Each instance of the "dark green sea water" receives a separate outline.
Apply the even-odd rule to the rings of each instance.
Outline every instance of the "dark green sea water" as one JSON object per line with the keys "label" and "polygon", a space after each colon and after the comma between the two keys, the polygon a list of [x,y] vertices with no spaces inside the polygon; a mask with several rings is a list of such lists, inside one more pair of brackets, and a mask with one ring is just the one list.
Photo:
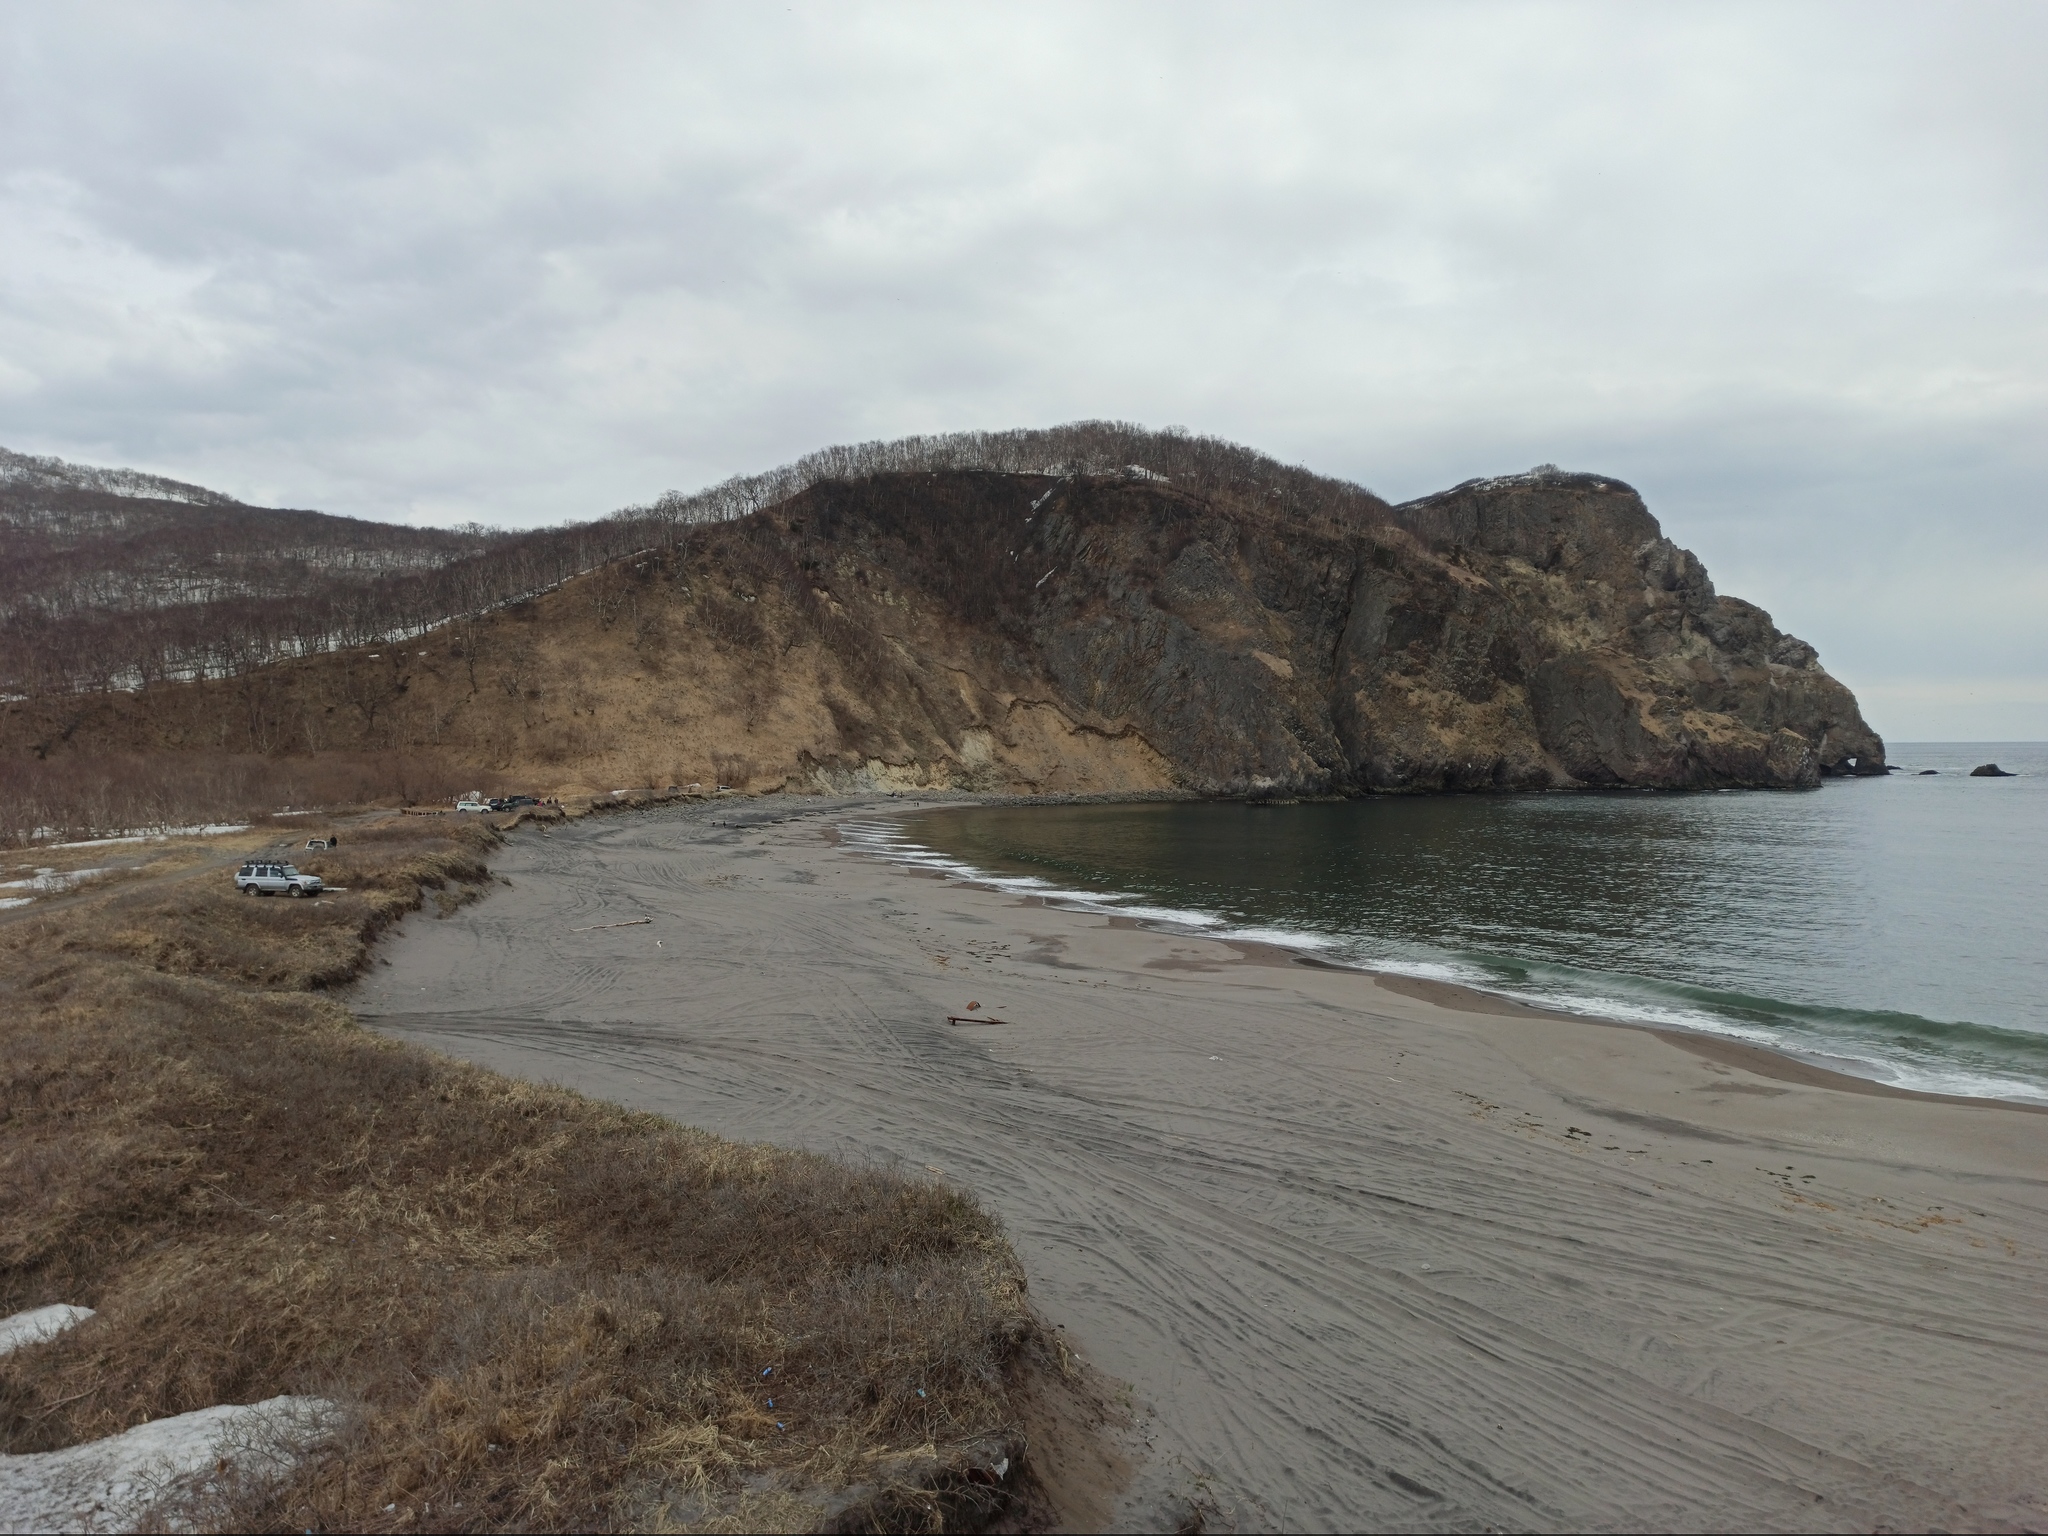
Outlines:
{"label": "dark green sea water", "polygon": [[[1070,903],[1219,935],[1259,937],[1346,961],[1464,982],[1559,1008],[1736,1036],[1906,1087],[2048,1101],[2048,744],[1898,744],[1892,758],[1907,771],[1883,779],[1829,782],[1816,792],[1409,797],[1265,808],[1205,803],[948,809],[856,825],[849,834],[875,851]],[[1994,759],[2019,778],[1968,779],[1968,768]]]}

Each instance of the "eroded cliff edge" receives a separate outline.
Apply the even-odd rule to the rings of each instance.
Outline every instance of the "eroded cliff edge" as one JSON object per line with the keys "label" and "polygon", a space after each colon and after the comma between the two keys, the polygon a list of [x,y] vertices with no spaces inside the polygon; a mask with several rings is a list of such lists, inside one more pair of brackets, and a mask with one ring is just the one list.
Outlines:
{"label": "eroded cliff edge", "polygon": [[1164,789],[1231,795],[1602,787],[1807,787],[1825,775],[1884,772],[1883,744],[1812,651],[1751,604],[1718,595],[1698,559],[1669,541],[1634,489],[1615,480],[1546,468],[1392,506],[1361,492],[1311,505],[1280,485],[1186,489],[1155,474],[900,473],[822,482],[757,515],[700,528],[505,611],[444,626],[405,646],[308,658],[218,682],[69,700],[19,700],[6,714],[7,750],[178,749],[275,752],[428,748],[545,785],[717,781],[747,788],[948,785],[1038,792]]}

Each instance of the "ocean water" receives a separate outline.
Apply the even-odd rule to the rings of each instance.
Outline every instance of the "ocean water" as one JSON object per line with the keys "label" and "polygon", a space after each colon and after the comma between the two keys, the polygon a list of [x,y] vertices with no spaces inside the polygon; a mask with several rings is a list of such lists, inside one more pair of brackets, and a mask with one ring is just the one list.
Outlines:
{"label": "ocean water", "polygon": [[[1466,983],[1553,1008],[1732,1036],[1875,1079],[1930,1091],[2048,1101],[2048,743],[1904,743],[1892,750],[1902,772],[1874,780],[1831,781],[1815,792],[1412,797],[1267,807],[1212,803],[951,808],[854,824],[847,839],[873,852],[1054,901],[1218,936],[1260,938],[1347,962]],[[1967,770],[1989,760],[2019,776],[1973,780]]]}

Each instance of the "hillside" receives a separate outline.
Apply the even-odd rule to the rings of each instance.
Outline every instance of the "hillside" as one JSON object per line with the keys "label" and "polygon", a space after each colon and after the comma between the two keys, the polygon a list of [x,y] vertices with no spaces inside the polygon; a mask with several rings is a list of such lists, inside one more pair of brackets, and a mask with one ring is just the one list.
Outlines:
{"label": "hillside", "polygon": [[427,630],[448,618],[542,591],[648,541],[644,509],[591,523],[523,532],[419,528],[307,511],[248,506],[216,491],[132,471],[84,466],[0,450],[0,694],[101,691],[236,674],[271,662]]}
{"label": "hillside", "polygon": [[[776,483],[779,500],[720,522],[672,514],[650,545],[536,596],[443,624],[412,640],[348,646],[223,678],[141,691],[38,692],[0,713],[0,751],[53,761],[93,752],[428,753],[543,790],[702,782],[747,788],[941,785],[1040,792],[1185,791],[1253,795],[1570,787],[1794,787],[1828,774],[1883,772],[1883,747],[1845,688],[1755,606],[1717,594],[1698,560],[1669,541],[1631,487],[1552,469],[1478,482],[1400,506],[1208,440],[1087,425],[1054,434],[1011,434],[973,451],[875,444]],[[912,462],[1003,459],[996,468],[876,469],[889,455]],[[1108,433],[1079,454],[1071,433]]]}
{"label": "hillside", "polygon": [[335,595],[385,581],[394,574],[430,571],[478,554],[493,538],[479,529],[463,533],[407,527],[305,511],[251,507],[212,490],[131,471],[100,469],[0,450],[0,674],[13,685],[91,682],[93,672],[133,671],[130,683],[165,675],[166,665],[141,662],[138,641],[146,633],[162,639],[181,627],[204,633],[246,628],[248,617],[273,607],[327,608]]}

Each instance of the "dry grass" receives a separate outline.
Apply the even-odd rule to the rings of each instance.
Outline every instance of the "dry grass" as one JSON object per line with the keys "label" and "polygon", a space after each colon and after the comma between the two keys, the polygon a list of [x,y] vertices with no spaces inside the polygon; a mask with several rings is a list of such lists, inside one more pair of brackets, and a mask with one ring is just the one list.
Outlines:
{"label": "dry grass", "polygon": [[915,1491],[968,1465],[966,1448],[1006,1433],[1031,1326],[1017,1266],[991,1219],[956,1189],[800,1153],[733,1143],[568,1093],[514,1081],[369,1035],[318,990],[356,975],[377,932],[432,890],[473,889],[487,878],[488,830],[424,818],[357,835],[318,863],[349,894],[314,902],[242,899],[217,880],[124,892],[0,929],[0,1200],[0,1314],[60,1300],[96,1307],[99,1316],[53,1342],[16,1353],[0,1386],[0,1448],[18,1453],[75,1444],[162,1415],[296,1391],[340,1399],[350,1418],[332,1446],[281,1486],[228,1488],[198,1514],[218,1526],[390,1530],[932,1523],[963,1508]]}
{"label": "dry grass", "polygon": [[[35,848],[53,841],[102,837],[138,830],[261,820],[285,805],[299,808],[446,804],[460,791],[502,788],[502,777],[478,766],[455,763],[433,750],[310,753],[288,756],[194,748],[48,753],[52,743],[15,738],[0,755],[0,848]],[[71,719],[93,712],[94,702],[73,703]],[[174,689],[170,697],[194,698],[191,688]],[[19,721],[0,718],[0,734]],[[218,720],[221,700],[209,702]]]}

